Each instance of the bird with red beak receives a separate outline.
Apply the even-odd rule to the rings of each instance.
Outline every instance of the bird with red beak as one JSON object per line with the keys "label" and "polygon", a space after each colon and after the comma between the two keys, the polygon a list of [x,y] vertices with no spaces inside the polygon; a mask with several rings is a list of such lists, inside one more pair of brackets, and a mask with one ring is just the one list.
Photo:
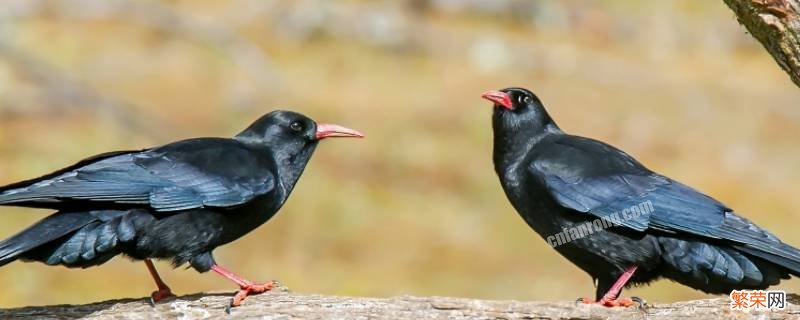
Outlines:
{"label": "bird with red beak", "polygon": [[753,223],[723,203],[684,184],[649,169],[629,154],[604,142],[565,133],[548,114],[538,97],[532,91],[522,88],[508,88],[503,90],[486,92],[481,96],[493,103],[494,161],[496,173],[508,199],[526,223],[560,254],[591,276],[595,285],[595,296],[579,301],[611,307],[645,306],[642,299],[621,297],[622,290],[665,278],[709,294],[728,294],[735,290],[764,290],[794,276],[800,278],[800,250],[782,241],[775,235]]}
{"label": "bird with red beak", "polygon": [[180,141],[140,151],[120,151],[101,154],[41,177],[0,187],[0,205],[53,209],[57,212],[0,243],[0,266],[17,260],[35,261],[72,268],[86,268],[102,264],[120,254],[144,262],[158,287],[151,295],[152,304],[172,296],[172,291],[159,276],[151,259],[167,259],[176,267],[187,264],[199,272],[213,271],[235,283],[240,288],[231,301],[230,307],[239,306],[247,296],[272,290],[273,282],[257,283],[249,281],[220,266],[211,255],[214,249],[242,237],[272,218],[287,200],[320,140],[334,137],[362,138],[361,132],[337,125],[317,123],[304,115],[288,111],[274,111],[262,117],[233,138],[199,138]]}

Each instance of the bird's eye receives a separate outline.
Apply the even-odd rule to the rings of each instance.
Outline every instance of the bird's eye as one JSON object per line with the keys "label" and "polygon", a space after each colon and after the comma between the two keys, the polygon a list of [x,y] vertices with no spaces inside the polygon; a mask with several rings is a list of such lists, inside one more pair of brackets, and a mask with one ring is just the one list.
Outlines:
{"label": "bird's eye", "polygon": [[303,126],[302,123],[298,122],[294,122],[290,124],[290,129],[296,132],[300,132],[303,130]]}
{"label": "bird's eye", "polygon": [[528,104],[529,104],[533,101],[532,100],[530,97],[526,96],[525,96],[523,100],[523,103]]}

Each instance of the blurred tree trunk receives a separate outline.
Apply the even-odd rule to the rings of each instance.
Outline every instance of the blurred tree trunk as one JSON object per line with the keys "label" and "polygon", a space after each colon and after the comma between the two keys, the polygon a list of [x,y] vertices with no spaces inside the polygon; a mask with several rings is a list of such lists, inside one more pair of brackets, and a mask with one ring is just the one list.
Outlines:
{"label": "blurred tree trunk", "polygon": [[760,41],[777,62],[789,75],[796,85],[800,87],[800,0],[723,0],[735,13],[740,23],[744,25],[753,36]]}

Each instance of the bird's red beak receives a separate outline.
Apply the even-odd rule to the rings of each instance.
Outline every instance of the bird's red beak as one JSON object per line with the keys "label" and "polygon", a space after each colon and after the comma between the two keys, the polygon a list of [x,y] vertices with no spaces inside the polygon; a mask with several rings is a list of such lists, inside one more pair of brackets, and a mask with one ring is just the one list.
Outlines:
{"label": "bird's red beak", "polygon": [[489,91],[484,93],[483,93],[481,97],[487,100],[491,101],[496,105],[502,106],[509,110],[513,110],[513,105],[510,96],[506,93],[499,91]]}
{"label": "bird's red beak", "polygon": [[330,137],[343,137],[362,138],[365,136],[363,134],[355,130],[344,127],[338,125],[318,123],[317,126],[316,135],[316,139],[319,140]]}

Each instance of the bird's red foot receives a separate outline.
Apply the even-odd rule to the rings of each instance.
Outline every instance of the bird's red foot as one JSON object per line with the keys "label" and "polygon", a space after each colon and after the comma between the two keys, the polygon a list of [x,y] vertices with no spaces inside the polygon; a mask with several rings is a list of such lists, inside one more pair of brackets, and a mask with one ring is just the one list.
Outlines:
{"label": "bird's red foot", "polygon": [[152,291],[151,297],[151,301],[153,304],[163,300],[171,298],[176,297],[171,291],[170,287],[166,287],[153,292]]}
{"label": "bird's red foot", "polygon": [[626,298],[621,298],[617,299],[604,299],[598,302],[598,304],[607,307],[626,307],[624,308],[630,307],[634,305],[634,301],[632,299]]}
{"label": "bird's red foot", "polygon": [[275,282],[271,281],[263,284],[249,284],[242,286],[240,290],[235,294],[231,302],[231,307],[236,307],[240,306],[243,301],[250,295],[254,295],[263,293],[272,290]]}
{"label": "bird's red foot", "polygon": [[592,299],[588,298],[582,298],[578,300],[578,301],[584,304],[594,304],[602,306],[611,308],[616,307],[625,307],[625,308],[633,306],[636,302],[632,299],[627,298],[611,299],[603,299],[600,301],[596,301]]}

